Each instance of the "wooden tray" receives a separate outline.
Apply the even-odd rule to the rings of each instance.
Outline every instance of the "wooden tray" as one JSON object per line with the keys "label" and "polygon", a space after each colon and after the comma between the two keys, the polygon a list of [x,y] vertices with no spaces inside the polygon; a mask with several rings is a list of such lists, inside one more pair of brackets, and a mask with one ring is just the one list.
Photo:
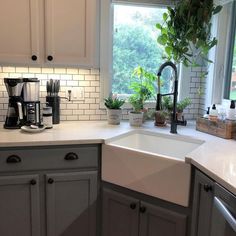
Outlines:
{"label": "wooden tray", "polygon": [[203,118],[197,118],[196,125],[196,130],[210,134],[216,136],[227,139],[230,139],[235,138],[236,140],[236,121],[232,121],[228,120],[223,121],[217,120],[218,121],[213,121]]}

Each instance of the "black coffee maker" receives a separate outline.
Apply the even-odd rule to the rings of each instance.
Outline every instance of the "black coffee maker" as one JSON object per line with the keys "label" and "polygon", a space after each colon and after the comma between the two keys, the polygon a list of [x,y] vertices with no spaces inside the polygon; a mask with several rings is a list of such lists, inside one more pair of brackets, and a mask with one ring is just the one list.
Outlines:
{"label": "black coffee maker", "polygon": [[4,128],[9,129],[13,129],[20,128],[24,123],[24,119],[22,109],[23,104],[23,100],[22,96],[21,96],[24,83],[23,79],[19,78],[18,79],[14,78],[4,78],[4,81],[9,97],[8,109],[6,118],[4,126]]}
{"label": "black coffee maker", "polygon": [[9,97],[8,110],[5,123],[3,128],[10,129],[14,129],[19,128],[24,125],[35,125],[40,126],[41,122],[40,121],[40,112],[39,89],[39,80],[36,78],[5,78],[4,81]]}

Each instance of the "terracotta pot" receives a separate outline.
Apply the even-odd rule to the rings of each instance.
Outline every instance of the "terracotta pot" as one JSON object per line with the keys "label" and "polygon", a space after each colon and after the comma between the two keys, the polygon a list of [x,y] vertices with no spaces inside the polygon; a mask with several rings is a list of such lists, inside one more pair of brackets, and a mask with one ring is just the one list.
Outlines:
{"label": "terracotta pot", "polygon": [[155,114],[155,126],[165,126],[166,124],[166,117],[164,113],[163,115],[163,111],[156,111]]}

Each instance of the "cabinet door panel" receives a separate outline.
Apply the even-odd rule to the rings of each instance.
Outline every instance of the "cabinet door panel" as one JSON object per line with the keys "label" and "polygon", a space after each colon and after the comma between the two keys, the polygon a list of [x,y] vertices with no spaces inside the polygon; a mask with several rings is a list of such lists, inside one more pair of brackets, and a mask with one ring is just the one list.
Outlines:
{"label": "cabinet door panel", "polygon": [[92,65],[95,53],[96,35],[97,13],[98,1],[96,0],[47,0],[45,4],[46,27],[46,60],[49,64],[50,62],[47,58],[49,56],[53,56],[51,63],[59,65],[88,65],[86,66]]}
{"label": "cabinet door panel", "polygon": [[213,200],[213,190],[214,182],[206,176],[200,172],[196,170],[194,185],[194,189],[193,208],[192,219],[191,236],[209,236],[210,234],[210,229],[211,219]]}
{"label": "cabinet door panel", "polygon": [[186,234],[186,226],[187,216],[159,207],[146,203],[141,202],[141,208],[143,208],[146,210],[144,212],[140,211],[140,236],[185,236]]}
{"label": "cabinet door panel", "polygon": [[59,174],[50,174],[46,175],[47,187],[46,186],[47,216],[47,236],[76,236],[80,235],[87,236],[96,236],[96,209],[97,187],[97,171],[90,171],[88,172],[79,172]]}
{"label": "cabinet door panel", "polygon": [[103,219],[102,236],[138,236],[139,211],[139,201],[136,199],[116,192],[108,189],[103,189]]}
{"label": "cabinet door panel", "polygon": [[36,55],[39,59],[39,39],[40,41],[39,32],[40,28],[39,23],[40,12],[39,11],[39,0],[6,0],[0,0],[0,27],[1,31],[0,44],[0,63],[32,63],[31,56]]}
{"label": "cabinet door panel", "polygon": [[[26,176],[4,176],[0,177],[0,235],[9,236],[17,236],[21,235],[28,236],[40,236],[40,223],[39,200],[39,189],[38,185],[39,179],[37,175],[28,175]],[[35,180],[34,184],[30,184],[32,180]]]}

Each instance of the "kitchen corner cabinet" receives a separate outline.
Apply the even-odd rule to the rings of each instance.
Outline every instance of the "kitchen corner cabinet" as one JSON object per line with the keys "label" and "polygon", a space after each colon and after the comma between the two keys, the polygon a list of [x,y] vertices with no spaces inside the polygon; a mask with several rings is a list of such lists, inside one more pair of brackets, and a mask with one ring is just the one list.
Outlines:
{"label": "kitchen corner cabinet", "polygon": [[151,236],[155,235],[162,236],[186,236],[186,230],[187,216],[184,214],[178,213],[169,209],[151,204],[147,202],[119,192],[104,188],[103,191],[103,217],[102,236]]}
{"label": "kitchen corner cabinet", "polygon": [[100,154],[100,145],[78,145],[76,146],[69,146],[34,148],[1,149],[0,155],[0,235],[9,236],[16,236],[20,235],[29,236],[75,236],[79,235],[88,236],[97,236],[97,230],[96,226],[98,186],[98,162]]}
{"label": "kitchen corner cabinet", "polygon": [[65,66],[73,66],[98,67],[98,44],[99,12],[99,0],[25,0],[21,1],[15,0],[0,0],[1,4],[0,25],[2,34],[0,40],[0,64],[7,64],[42,65]]}
{"label": "kitchen corner cabinet", "polygon": [[196,170],[195,172],[194,185],[193,205],[192,214],[192,219],[191,236],[210,236],[210,227],[212,210],[214,193],[214,181],[212,180],[202,173],[200,171]]}

